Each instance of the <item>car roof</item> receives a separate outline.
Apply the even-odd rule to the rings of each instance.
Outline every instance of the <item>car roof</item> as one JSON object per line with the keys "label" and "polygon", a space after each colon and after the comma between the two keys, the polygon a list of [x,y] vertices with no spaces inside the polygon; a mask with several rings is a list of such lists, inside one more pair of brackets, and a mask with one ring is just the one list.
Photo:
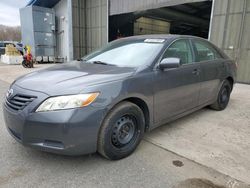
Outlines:
{"label": "car roof", "polygon": [[164,39],[166,43],[167,42],[170,40],[171,41],[178,39],[186,38],[193,39],[197,39],[205,41],[211,44],[224,58],[228,58],[228,56],[220,49],[215,45],[209,41],[207,39],[195,36],[189,35],[185,35],[167,34],[152,34],[150,35],[140,35],[127,37],[119,39],[118,41],[129,41],[138,40],[155,39]]}
{"label": "car roof", "polygon": [[167,34],[154,34],[150,35],[142,35],[127,37],[123,39],[130,40],[138,40],[142,39],[140,40],[147,39],[167,39],[165,40],[171,39],[186,38],[192,38],[203,39],[204,41],[204,38],[197,37],[195,36],[187,35],[183,35]]}

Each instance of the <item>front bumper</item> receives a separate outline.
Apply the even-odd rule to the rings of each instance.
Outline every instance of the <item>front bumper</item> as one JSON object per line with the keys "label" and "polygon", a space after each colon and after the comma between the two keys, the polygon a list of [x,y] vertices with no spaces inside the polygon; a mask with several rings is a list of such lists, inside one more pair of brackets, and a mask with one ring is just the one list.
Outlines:
{"label": "front bumper", "polygon": [[28,93],[38,97],[21,111],[16,111],[12,109],[4,102],[3,108],[5,124],[10,134],[19,142],[26,146],[29,146],[44,151],[68,155],[79,155],[92,153],[96,152],[97,145],[98,133],[103,118],[105,113],[105,109],[90,106],[83,108],[66,110],[47,112],[41,112],[37,113],[33,111],[40,103],[48,97],[46,94],[25,90],[16,86],[12,86],[14,91],[22,94]]}

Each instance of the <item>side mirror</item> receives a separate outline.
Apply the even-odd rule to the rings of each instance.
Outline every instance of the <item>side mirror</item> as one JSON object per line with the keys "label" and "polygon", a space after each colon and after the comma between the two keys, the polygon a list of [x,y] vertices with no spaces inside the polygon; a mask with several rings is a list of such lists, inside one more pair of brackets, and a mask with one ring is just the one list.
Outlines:
{"label": "side mirror", "polygon": [[178,58],[166,58],[164,59],[160,62],[159,67],[161,70],[167,69],[171,69],[180,67],[180,59]]}

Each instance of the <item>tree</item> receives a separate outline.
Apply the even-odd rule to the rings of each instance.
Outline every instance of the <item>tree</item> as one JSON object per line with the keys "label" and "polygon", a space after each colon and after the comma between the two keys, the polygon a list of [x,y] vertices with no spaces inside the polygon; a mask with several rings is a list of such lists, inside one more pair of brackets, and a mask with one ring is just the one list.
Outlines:
{"label": "tree", "polygon": [[21,30],[19,26],[15,27],[5,26],[4,25],[0,25],[0,41],[21,41]]}

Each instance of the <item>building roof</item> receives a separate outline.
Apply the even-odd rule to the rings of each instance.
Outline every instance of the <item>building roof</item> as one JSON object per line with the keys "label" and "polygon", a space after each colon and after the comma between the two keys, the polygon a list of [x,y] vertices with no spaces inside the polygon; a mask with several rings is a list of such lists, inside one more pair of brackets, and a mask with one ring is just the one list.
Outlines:
{"label": "building roof", "polygon": [[60,0],[30,0],[30,1],[27,5],[27,6],[31,6],[31,5],[43,7],[50,8],[54,7]]}

